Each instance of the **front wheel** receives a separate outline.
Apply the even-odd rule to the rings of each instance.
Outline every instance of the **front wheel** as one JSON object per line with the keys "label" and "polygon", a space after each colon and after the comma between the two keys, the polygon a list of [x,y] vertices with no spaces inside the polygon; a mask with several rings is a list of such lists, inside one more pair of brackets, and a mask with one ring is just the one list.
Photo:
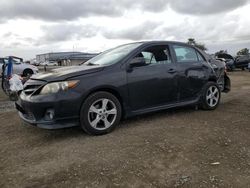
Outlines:
{"label": "front wheel", "polygon": [[3,77],[5,78],[1,78],[3,79],[2,82],[2,88],[5,94],[8,96],[10,95],[10,89],[9,80],[8,82],[7,78]]}
{"label": "front wheel", "polygon": [[221,94],[220,88],[219,88],[218,84],[217,84],[213,82],[208,82],[204,88],[202,93],[201,100],[201,108],[205,110],[213,110],[217,108],[220,102]]}
{"label": "front wheel", "polygon": [[86,100],[82,106],[80,114],[80,123],[83,130],[87,133],[91,135],[101,135],[106,134],[114,130],[116,126],[120,122],[121,116],[121,105],[119,101],[115,96],[110,93],[106,92],[98,92],[89,96]]}
{"label": "front wheel", "polygon": [[30,77],[34,72],[30,69],[25,69],[23,72],[23,76],[26,77]]}

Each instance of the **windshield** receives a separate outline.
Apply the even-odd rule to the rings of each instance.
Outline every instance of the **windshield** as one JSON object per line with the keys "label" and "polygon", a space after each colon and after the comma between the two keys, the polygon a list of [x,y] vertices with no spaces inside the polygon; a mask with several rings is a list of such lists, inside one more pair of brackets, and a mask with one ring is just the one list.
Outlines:
{"label": "windshield", "polygon": [[[12,61],[12,63],[17,64],[21,64],[22,63],[19,59],[19,61],[13,58]],[[5,65],[6,63],[7,65],[9,61],[6,57],[4,60]]]}
{"label": "windshield", "polygon": [[86,65],[100,65],[102,66],[114,64],[118,62],[132,51],[141,45],[141,43],[132,43],[134,44],[129,44],[120,46],[104,52],[97,56],[91,59],[84,64]]}

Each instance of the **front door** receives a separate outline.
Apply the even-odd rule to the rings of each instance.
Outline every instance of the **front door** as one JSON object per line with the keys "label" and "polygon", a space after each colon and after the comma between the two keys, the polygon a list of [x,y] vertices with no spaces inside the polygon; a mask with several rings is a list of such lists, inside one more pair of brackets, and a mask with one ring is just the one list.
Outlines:
{"label": "front door", "polygon": [[[130,107],[132,108],[132,111],[169,104],[177,102],[177,94],[178,90],[177,85],[177,80],[176,63],[173,62],[169,52],[169,47],[166,45],[158,45],[156,46],[150,46],[139,52],[136,56],[131,59],[138,57],[143,57],[146,63],[144,65],[136,67],[130,67],[127,73],[128,90],[130,103]],[[128,61],[128,66],[130,66],[129,63]]]}

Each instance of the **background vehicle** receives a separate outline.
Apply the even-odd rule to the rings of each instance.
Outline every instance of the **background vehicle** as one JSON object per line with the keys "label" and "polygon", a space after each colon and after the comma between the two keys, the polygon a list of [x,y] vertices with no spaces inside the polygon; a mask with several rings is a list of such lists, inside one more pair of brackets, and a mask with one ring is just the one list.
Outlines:
{"label": "background vehicle", "polygon": [[234,57],[233,57],[229,54],[218,54],[217,58],[216,59],[221,61],[225,62],[225,63],[227,70],[232,71],[236,68],[235,63],[235,61]]}
{"label": "background vehicle", "polygon": [[235,67],[237,68],[241,68],[243,70],[248,68],[248,64],[250,63],[250,55],[245,55],[243,56],[237,56],[235,60]]}
{"label": "background vehicle", "polygon": [[21,94],[20,99],[16,104],[20,116],[24,121],[42,128],[52,129],[75,126],[79,122],[83,130],[90,134],[97,135],[105,134],[114,130],[120,119],[164,109],[188,105],[198,105],[205,110],[212,110],[216,109],[220,102],[221,92],[230,92],[230,80],[226,74],[224,65],[219,62],[213,62],[205,53],[194,47],[184,43],[152,41],[153,42],[140,42],[123,45],[105,52],[97,56],[80,66],[74,66],[61,69],[56,69],[49,73],[34,75],[31,79],[27,81]]}
{"label": "background vehicle", "polygon": [[[13,74],[17,74],[25,77],[31,76],[30,75],[38,73],[38,68],[32,65],[24,63],[21,60],[21,58],[13,57]],[[2,68],[3,63],[8,64],[8,58],[0,58],[0,65]]]}
{"label": "background vehicle", "polygon": [[35,58],[30,60],[30,64],[33,65],[38,66],[39,64],[36,60]]}
{"label": "background vehicle", "polygon": [[237,68],[239,68],[243,70],[248,67],[248,63],[250,63],[250,55],[238,56],[235,58],[233,57],[229,54],[218,54],[217,57],[218,60],[223,61],[226,63],[227,70],[232,71]]}
{"label": "background vehicle", "polygon": [[58,63],[55,61],[46,61],[39,64],[42,66],[58,66]]}

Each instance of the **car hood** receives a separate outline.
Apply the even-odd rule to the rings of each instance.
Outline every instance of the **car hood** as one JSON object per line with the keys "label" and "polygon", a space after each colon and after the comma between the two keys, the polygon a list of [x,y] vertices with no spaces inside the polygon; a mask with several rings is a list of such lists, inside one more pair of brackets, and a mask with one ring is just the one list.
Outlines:
{"label": "car hood", "polygon": [[66,79],[74,77],[83,75],[88,74],[94,73],[100,71],[104,69],[104,67],[94,66],[89,66],[83,65],[81,66],[75,66],[60,68],[54,69],[48,72],[43,73],[39,73],[30,77],[34,80],[41,80],[49,82],[56,81],[66,80]]}

